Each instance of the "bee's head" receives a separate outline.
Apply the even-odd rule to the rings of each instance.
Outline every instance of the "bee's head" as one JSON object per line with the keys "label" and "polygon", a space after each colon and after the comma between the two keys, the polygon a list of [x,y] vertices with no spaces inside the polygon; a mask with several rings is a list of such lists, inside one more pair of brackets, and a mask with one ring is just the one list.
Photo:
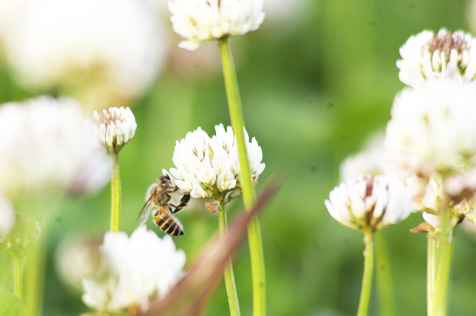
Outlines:
{"label": "bee's head", "polygon": [[160,182],[164,183],[164,182],[166,183],[171,181],[171,180],[168,174],[164,175],[163,175],[159,178]]}

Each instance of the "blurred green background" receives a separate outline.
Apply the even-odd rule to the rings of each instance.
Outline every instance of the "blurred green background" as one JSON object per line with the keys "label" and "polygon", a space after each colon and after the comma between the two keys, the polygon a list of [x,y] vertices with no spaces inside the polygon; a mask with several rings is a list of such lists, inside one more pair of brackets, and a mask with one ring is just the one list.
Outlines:
{"label": "blurred green background", "polygon": [[[410,1],[358,0],[319,1],[309,0],[304,7],[280,19],[269,16],[259,30],[231,41],[239,78],[247,130],[262,148],[266,165],[257,187],[258,192],[274,173],[289,172],[290,176],[261,218],[267,277],[268,315],[298,315],[321,316],[355,315],[357,308],[363,267],[362,234],[339,225],[328,214],[323,202],[332,188],[339,183],[339,165],[349,155],[358,152],[367,137],[384,128],[389,118],[393,97],[402,88],[395,63],[399,56],[399,48],[412,35],[427,29],[436,31],[443,27],[453,30],[463,29],[470,32],[467,15],[469,2],[464,0],[414,0]],[[142,206],[146,189],[161,173],[162,168],[171,168],[175,142],[199,126],[212,135],[216,124],[230,125],[217,45],[210,43],[194,52],[172,50],[170,58],[156,84],[132,108],[138,124],[135,138],[120,154],[123,199],[122,230],[131,233],[137,225],[136,217]],[[78,199],[69,199],[62,204],[49,233],[44,316],[77,315],[88,310],[78,294],[67,290],[58,278],[55,268],[55,248],[66,236],[75,232],[89,232],[101,235],[109,228],[109,187],[105,186],[99,193]],[[377,262],[376,269],[391,270],[396,311],[394,315],[426,315],[426,237],[422,234],[412,234],[408,230],[421,222],[420,214],[414,214],[408,220],[377,234],[377,244],[385,238],[391,266]],[[476,238],[459,228],[454,251],[449,303],[450,315],[474,315],[476,311]],[[207,213],[203,205],[195,204],[178,215],[187,234],[175,240],[177,247],[186,251],[188,263],[217,228],[217,215]],[[236,260],[235,275],[243,315],[252,315],[251,281],[247,243],[244,243]],[[0,101],[23,99],[30,93],[19,88],[5,70],[1,72]],[[205,312],[209,316],[228,315],[228,308],[224,286],[220,284]],[[376,285],[371,303],[370,315],[382,315]],[[238,201],[230,206],[231,219],[242,204]],[[11,288],[8,273],[2,273],[2,285]],[[211,65],[197,60],[198,56],[210,61]],[[162,235],[159,229],[149,222],[149,227]],[[0,255],[4,267],[10,260]],[[174,41],[180,40],[171,32]]]}

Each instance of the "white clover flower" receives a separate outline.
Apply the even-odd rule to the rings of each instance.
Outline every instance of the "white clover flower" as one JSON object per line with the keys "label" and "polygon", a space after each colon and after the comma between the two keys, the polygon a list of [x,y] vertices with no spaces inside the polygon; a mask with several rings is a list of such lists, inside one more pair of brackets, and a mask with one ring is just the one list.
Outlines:
{"label": "white clover flower", "polygon": [[137,126],[134,116],[130,108],[123,108],[112,107],[107,110],[103,110],[101,114],[96,111],[94,111],[91,121],[96,129],[100,141],[106,150],[112,153],[118,153],[122,147],[130,141],[134,137]]}
{"label": "white clover flower", "polygon": [[417,89],[404,88],[396,97],[391,110],[391,119],[387,125],[385,141],[386,148],[394,153],[406,155],[420,168],[419,172],[431,173],[435,171],[453,171],[463,169],[474,164],[474,157],[476,153],[476,106],[476,90],[472,84],[445,80],[437,82],[429,82]]}
{"label": "white clover flower", "polygon": [[235,36],[242,35],[259,28],[264,19],[265,14],[262,10],[263,4],[263,0],[169,0],[168,5],[169,9],[172,14],[171,19],[174,31],[187,40],[179,44],[180,47],[190,50],[194,50],[199,47],[202,42],[215,39],[220,39],[226,36]]}
{"label": "white clover flower", "polygon": [[[188,193],[195,198],[203,198],[226,194],[232,192],[239,194],[241,189],[240,180],[240,170],[237,145],[231,126],[225,130],[222,124],[215,127],[216,134],[211,138],[200,128],[193,132],[189,132],[184,139],[176,143],[173,159],[176,168],[171,168],[170,173],[175,180],[176,185],[183,191]],[[264,171],[265,165],[262,161],[262,151],[254,137],[249,143],[248,134],[244,131],[250,165],[252,179],[256,184],[258,176]]]}
{"label": "white clover flower", "polygon": [[1,196],[0,197],[0,237],[3,236],[7,236],[10,232],[15,222],[15,213],[11,204],[8,200]]}
{"label": "white clover flower", "polygon": [[420,87],[425,81],[432,80],[437,80],[445,78],[459,78],[465,81],[473,81],[476,77],[476,40],[469,34],[459,31],[452,33],[442,28],[435,36],[433,32],[429,31],[424,31],[415,36],[411,36],[407,42],[399,49],[403,60],[397,61],[397,66],[400,70],[399,77],[402,82],[412,87]]}
{"label": "white clover flower", "polygon": [[185,255],[183,251],[177,250],[169,235],[161,239],[154,232],[146,230],[145,225],[140,225],[129,238],[124,232],[115,233],[109,232],[105,234],[104,241],[101,251],[107,263],[109,274],[104,280],[86,279],[82,283],[85,292],[82,297],[85,304],[100,311],[119,312],[134,309],[145,310],[152,300],[163,297],[169,290],[183,275],[183,267],[185,263]]}
{"label": "white clover flower", "polygon": [[43,96],[21,103],[6,103],[0,107],[0,134],[5,136],[0,139],[0,191],[8,198],[12,199],[26,193],[40,192],[45,188],[68,190],[77,178],[85,163],[95,159],[99,159],[105,154],[94,150],[94,143],[89,129],[83,117],[80,104],[73,99],[67,98],[57,99]]}
{"label": "white clover flower", "polygon": [[161,27],[156,15],[144,2],[133,0],[39,0],[28,2],[8,33],[6,42],[7,59],[19,76],[21,82],[27,86],[43,90],[54,90],[73,95],[97,109],[111,102],[124,102],[142,93],[156,77],[166,55],[167,42],[164,31]]}
{"label": "white clover flower", "polygon": [[390,225],[395,224],[409,216],[411,212],[411,191],[399,181],[387,176],[365,176],[343,182],[332,190],[329,195],[329,199],[325,201],[325,205],[330,215],[341,224],[352,228],[364,231],[376,231]]}

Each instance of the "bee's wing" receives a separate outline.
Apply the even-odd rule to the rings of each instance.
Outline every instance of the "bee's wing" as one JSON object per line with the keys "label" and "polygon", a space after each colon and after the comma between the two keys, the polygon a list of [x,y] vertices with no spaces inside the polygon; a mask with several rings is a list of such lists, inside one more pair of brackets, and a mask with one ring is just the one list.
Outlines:
{"label": "bee's wing", "polygon": [[148,219],[151,211],[154,206],[152,202],[153,197],[154,199],[155,194],[152,194],[149,198],[145,203],[140,212],[136,220],[139,220],[140,218],[140,224],[144,224]]}

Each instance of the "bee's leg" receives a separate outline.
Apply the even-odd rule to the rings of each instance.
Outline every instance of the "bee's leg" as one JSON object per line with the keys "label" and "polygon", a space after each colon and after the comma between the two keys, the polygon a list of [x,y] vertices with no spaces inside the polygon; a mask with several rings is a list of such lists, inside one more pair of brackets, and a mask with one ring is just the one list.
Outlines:
{"label": "bee's leg", "polygon": [[170,211],[174,214],[178,212],[184,208],[186,206],[190,199],[190,194],[184,194],[181,199],[180,203],[177,205],[176,206],[174,205],[169,204],[169,206],[171,206],[175,209],[172,211]]}

